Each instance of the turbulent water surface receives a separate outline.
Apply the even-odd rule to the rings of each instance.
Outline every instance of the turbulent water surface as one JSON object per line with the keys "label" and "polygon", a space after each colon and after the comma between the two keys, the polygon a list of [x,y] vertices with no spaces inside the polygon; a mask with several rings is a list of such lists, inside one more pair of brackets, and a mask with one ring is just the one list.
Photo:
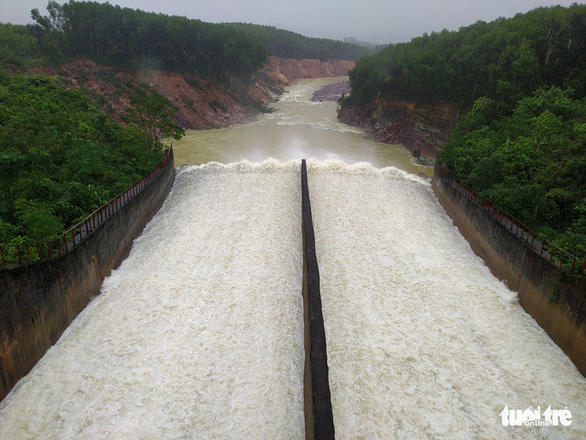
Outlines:
{"label": "turbulent water surface", "polygon": [[[303,340],[299,158],[308,157],[308,173],[320,271],[335,427],[337,439],[511,439],[586,439],[586,382],[570,361],[521,308],[514,293],[497,281],[460,235],[434,197],[429,181],[417,175],[426,169],[415,164],[405,149],[369,141],[361,131],[335,121],[335,103],[310,103],[312,90],[331,79],[298,82],[275,106],[280,110],[243,127],[192,133],[175,147],[177,162],[192,164],[181,168],[168,200],[134,245],[129,258],[105,280],[100,294],[80,315],[51,350],[0,404],[0,439],[303,439]],[[567,409],[573,414],[571,426],[503,426],[500,414],[507,405],[512,409],[540,408]]]}
{"label": "turbulent water surface", "polygon": [[273,107],[277,111],[261,116],[253,123],[217,130],[191,131],[180,141],[174,144],[175,158],[176,164],[185,164],[196,165],[214,161],[226,163],[243,160],[258,161],[271,157],[283,162],[291,159],[314,158],[325,160],[339,159],[349,163],[367,161],[378,167],[393,166],[415,173],[433,174],[431,169],[417,164],[407,149],[399,145],[388,145],[369,139],[360,128],[338,122],[336,115],[337,102],[327,102],[319,103],[311,102],[312,93],[321,86],[340,80],[342,78],[327,78],[300,81],[289,89]]}

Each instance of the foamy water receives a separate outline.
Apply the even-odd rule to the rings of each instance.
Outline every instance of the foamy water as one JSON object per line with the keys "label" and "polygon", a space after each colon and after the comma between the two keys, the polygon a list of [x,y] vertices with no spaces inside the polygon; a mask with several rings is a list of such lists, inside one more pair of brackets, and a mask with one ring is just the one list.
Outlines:
{"label": "foamy water", "polygon": [[[368,164],[349,165],[309,161],[308,174],[319,264],[336,437],[342,439],[407,439],[586,438],[586,382],[566,356],[518,304],[516,295],[494,277],[457,231],[436,200],[428,182],[393,168],[376,169]],[[513,409],[537,408],[570,409],[574,422],[568,427],[504,427],[499,415],[506,405]]]}
{"label": "foamy water", "polygon": [[0,404],[0,439],[291,439],[304,437],[302,390],[304,357],[301,289],[302,267],[300,225],[299,163],[266,162],[262,164],[241,163],[229,166],[214,164],[182,170],[166,203],[134,245],[130,256],[104,283],[100,294],[78,317],[55,346]]}
{"label": "foamy water", "polygon": [[[175,186],[164,206],[136,242],[128,259],[104,282],[100,294],[77,318],[63,336],[0,405],[0,439],[304,439],[303,400],[303,323],[301,289],[302,267],[299,161],[264,160],[274,150],[279,160],[316,157],[308,162],[310,192],[320,270],[336,439],[586,439],[586,382],[567,358],[517,303],[516,294],[497,281],[460,235],[434,197],[428,181],[394,168],[375,168],[361,159],[380,167],[393,164],[417,174],[421,170],[399,146],[378,146],[334,120],[335,103],[308,103],[316,82],[301,82],[283,96],[280,110],[248,126],[191,134],[179,148],[188,157],[237,163],[180,168]],[[503,427],[499,415],[506,405],[513,409],[567,407],[573,417],[570,427]],[[260,163],[238,162],[244,156]],[[317,160],[342,159],[347,163]]]}

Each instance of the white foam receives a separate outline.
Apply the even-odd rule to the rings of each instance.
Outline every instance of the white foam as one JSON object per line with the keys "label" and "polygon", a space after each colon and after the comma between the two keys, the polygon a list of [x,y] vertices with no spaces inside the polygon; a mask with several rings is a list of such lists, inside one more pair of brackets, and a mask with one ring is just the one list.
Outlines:
{"label": "white foam", "polygon": [[216,163],[181,170],[176,183],[163,208],[136,242],[128,259],[103,283],[102,292],[72,324],[61,339],[0,405],[0,439],[43,439],[212,438],[281,439],[302,438],[304,428],[302,390],[304,356],[301,301],[301,262],[299,162],[280,164],[273,160],[261,164],[241,163],[226,165]]}
{"label": "white foam", "polygon": [[[468,438],[586,438],[586,382],[566,356],[520,307],[515,294],[493,276],[460,235],[437,202],[427,181],[393,168],[377,169],[364,163],[347,166],[340,162],[309,161],[307,165],[320,271],[323,309],[326,330],[336,438],[409,439]],[[569,408],[574,421],[570,427],[503,427],[499,413],[507,406],[523,410],[530,406]]]}

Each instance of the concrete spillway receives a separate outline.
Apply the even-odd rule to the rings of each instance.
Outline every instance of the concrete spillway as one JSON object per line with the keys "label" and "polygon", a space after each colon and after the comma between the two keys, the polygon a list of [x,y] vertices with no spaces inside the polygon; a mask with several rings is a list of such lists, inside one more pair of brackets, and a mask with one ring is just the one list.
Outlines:
{"label": "concrete spillway", "polygon": [[[33,370],[0,405],[0,439],[63,438],[206,438],[288,439],[304,437],[303,392],[304,339],[301,290],[302,268],[299,161],[211,165],[182,169],[167,202],[136,243],[127,261],[106,280],[101,293]],[[308,171],[327,341],[330,383],[336,438],[583,438],[586,415],[586,382],[563,353],[521,309],[514,293],[493,277],[460,236],[435,199],[428,182],[396,169],[309,160]],[[571,427],[503,427],[499,413],[506,407],[521,409],[540,406],[571,410],[573,418]]]}
{"label": "concrete spillway", "polygon": [[166,204],[137,241],[128,259],[103,283],[102,292],[74,322],[61,339],[0,404],[0,439],[147,438],[208,438],[287,439],[303,437],[303,324],[301,290],[302,268],[300,217],[299,163],[267,163],[259,164],[242,163],[229,166],[214,164],[182,170]]}
{"label": "concrete spillway", "polygon": [[[377,169],[367,164],[348,165],[310,161],[308,173],[321,278],[321,293],[326,331],[333,412],[337,439],[392,438],[403,439],[426,438],[583,438],[586,432],[586,382],[566,356],[518,304],[516,294],[492,276],[481,260],[475,256],[436,200],[427,181],[393,168]],[[570,409],[574,421],[570,427],[504,427],[499,415],[506,405],[513,409],[542,408]]]}
{"label": "concrete spillway", "polygon": [[[129,258],[104,282],[103,289],[29,375],[0,404],[0,439],[304,439],[303,373],[305,357],[301,287],[303,266],[299,160],[284,161],[300,157],[343,158],[346,163],[308,160],[308,176],[321,287],[334,426],[337,439],[403,439],[586,438],[586,382],[566,356],[519,306],[515,293],[493,277],[444,214],[427,181],[387,165],[400,166],[416,174],[422,170],[405,152],[364,139],[363,133],[335,121],[335,103],[310,104],[312,83],[300,83],[280,102],[280,111],[263,117],[257,123],[228,130],[192,133],[197,141],[183,147],[207,162],[221,148],[228,162],[245,157],[267,157],[266,144],[282,161],[219,163],[183,168],[165,205],[135,243]],[[512,409],[540,408],[567,409],[573,414],[571,426],[503,426],[500,414],[507,405]],[[205,136],[215,138],[207,147]],[[380,169],[361,162],[368,159]]]}

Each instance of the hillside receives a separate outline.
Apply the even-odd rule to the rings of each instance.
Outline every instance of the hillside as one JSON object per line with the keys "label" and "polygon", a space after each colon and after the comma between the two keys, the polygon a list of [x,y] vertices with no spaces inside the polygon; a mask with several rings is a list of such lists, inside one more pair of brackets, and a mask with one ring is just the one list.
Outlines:
{"label": "hillside", "polygon": [[315,38],[307,37],[297,33],[281,29],[271,26],[240,23],[225,23],[226,27],[240,31],[257,40],[266,48],[268,55],[284,58],[291,58],[299,60],[304,59],[317,59],[321,61],[340,60],[358,61],[360,58],[373,52],[373,50],[354,42],[340,41],[321,38]]}
{"label": "hillside", "polygon": [[182,136],[184,129],[209,129],[248,121],[261,112],[295,79],[344,75],[355,65],[350,61],[292,60],[266,56],[265,48],[257,41],[237,30],[178,17],[170,17],[103,4],[72,1],[61,6],[55,2],[49,2],[49,15],[44,16],[34,9],[34,26],[0,25],[0,178],[3,194],[0,200],[0,245],[13,246],[51,239],[135,182],[161,161],[163,148]]}
{"label": "hillside", "polygon": [[540,8],[508,19],[499,19],[489,23],[479,22],[455,32],[444,31],[416,38],[409,43],[392,45],[374,55],[361,59],[351,73],[352,95],[344,101],[339,117],[346,122],[367,127],[375,136],[384,141],[405,143],[415,155],[437,156],[461,182],[494,201],[531,228],[577,256],[586,255],[586,136],[586,5],[575,4],[569,7]]}

